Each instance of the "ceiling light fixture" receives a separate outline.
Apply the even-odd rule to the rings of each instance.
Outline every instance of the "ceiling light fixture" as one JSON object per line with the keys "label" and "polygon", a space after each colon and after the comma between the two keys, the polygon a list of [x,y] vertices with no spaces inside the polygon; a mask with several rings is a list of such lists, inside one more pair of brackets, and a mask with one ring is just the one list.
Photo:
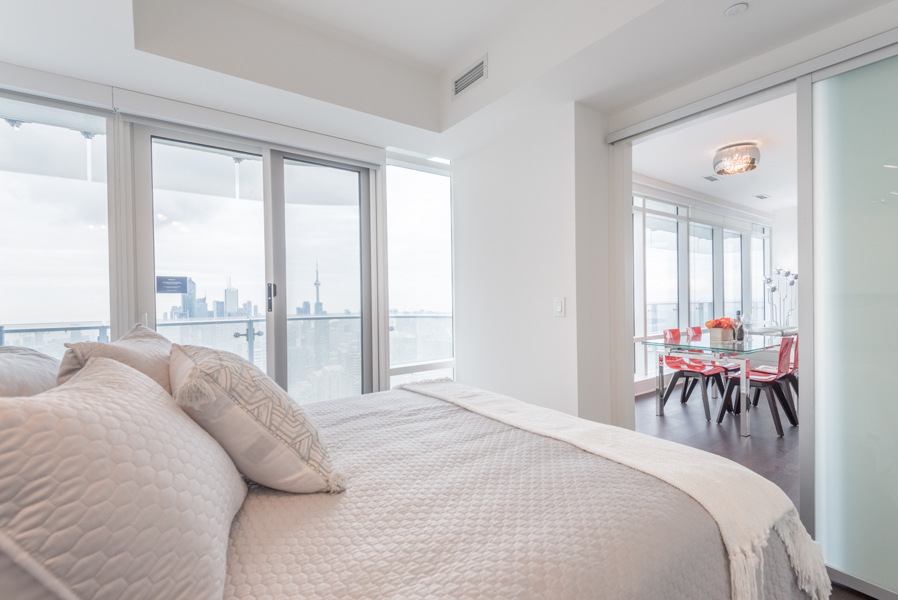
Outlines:
{"label": "ceiling light fixture", "polygon": [[719,175],[729,175],[741,173],[753,170],[760,164],[760,152],[756,144],[749,143],[738,143],[718,149],[714,157],[713,164],[714,172]]}
{"label": "ceiling light fixture", "polygon": [[431,157],[427,160],[434,162],[447,165],[451,164],[451,161],[447,159],[438,157]]}
{"label": "ceiling light fixture", "polygon": [[737,16],[747,11],[750,6],[746,3],[739,3],[730,7],[725,11],[725,15],[729,17]]}

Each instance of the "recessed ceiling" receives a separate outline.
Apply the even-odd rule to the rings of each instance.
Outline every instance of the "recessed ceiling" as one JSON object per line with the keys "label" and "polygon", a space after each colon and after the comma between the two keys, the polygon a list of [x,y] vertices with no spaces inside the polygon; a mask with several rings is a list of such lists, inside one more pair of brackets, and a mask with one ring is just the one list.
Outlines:
{"label": "recessed ceiling", "polygon": [[453,62],[472,47],[483,43],[497,29],[507,22],[527,4],[517,0],[454,0],[450,3],[431,0],[326,1],[316,0],[237,0],[244,4],[362,47],[387,54],[395,59],[416,63],[442,71],[453,67]]}
{"label": "recessed ceiling", "polygon": [[[633,168],[634,172],[702,194],[742,205],[750,209],[768,212],[797,204],[797,119],[795,94],[791,94],[750,107],[704,120],[633,145]],[[709,181],[704,178],[713,175],[712,160],[717,149],[739,142],[752,142],[757,144],[761,153],[760,167],[752,171],[734,175],[719,176],[717,181]],[[760,200],[756,196],[764,194],[770,198]]]}

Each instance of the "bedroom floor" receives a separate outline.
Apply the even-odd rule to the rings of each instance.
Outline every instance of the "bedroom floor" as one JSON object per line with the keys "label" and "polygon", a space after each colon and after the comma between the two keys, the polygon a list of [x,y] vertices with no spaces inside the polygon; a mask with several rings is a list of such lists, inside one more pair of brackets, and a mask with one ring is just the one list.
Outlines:
{"label": "bedroom floor", "polygon": [[[781,414],[785,434],[783,438],[777,437],[769,409],[766,404],[759,403],[758,410],[753,410],[751,422],[752,436],[743,439],[739,434],[739,418],[728,413],[721,425],[706,421],[699,392],[695,392],[686,404],[680,404],[678,389],[665,406],[665,417],[655,416],[655,393],[639,396],[636,400],[636,431],[680,443],[726,457],[739,463],[779,485],[798,507],[799,501],[799,427],[790,427],[785,416]],[[834,587],[832,600],[849,600],[870,598],[863,594],[846,588]],[[721,399],[710,398],[712,418],[716,418]]]}

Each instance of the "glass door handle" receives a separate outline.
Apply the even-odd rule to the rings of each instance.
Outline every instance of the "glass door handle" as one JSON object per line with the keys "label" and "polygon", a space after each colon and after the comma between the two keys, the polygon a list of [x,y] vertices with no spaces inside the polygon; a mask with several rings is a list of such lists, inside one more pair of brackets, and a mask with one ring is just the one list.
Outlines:
{"label": "glass door handle", "polygon": [[267,286],[268,286],[267,305],[268,312],[272,312],[273,308],[273,298],[277,295],[277,291],[276,284],[268,283]]}

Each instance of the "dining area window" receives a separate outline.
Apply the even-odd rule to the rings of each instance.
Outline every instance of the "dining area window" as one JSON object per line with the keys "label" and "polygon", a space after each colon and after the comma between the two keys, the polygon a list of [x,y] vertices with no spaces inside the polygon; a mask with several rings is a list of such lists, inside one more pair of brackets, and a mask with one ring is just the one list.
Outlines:
{"label": "dining area window", "polygon": [[763,278],[769,271],[771,227],[728,215],[671,202],[635,196],[633,200],[634,300],[634,377],[637,382],[649,379],[657,373],[657,355],[653,348],[642,345],[643,341],[660,338],[665,330],[701,327],[711,319],[736,316],[737,310],[746,318],[758,323],[765,321]]}

